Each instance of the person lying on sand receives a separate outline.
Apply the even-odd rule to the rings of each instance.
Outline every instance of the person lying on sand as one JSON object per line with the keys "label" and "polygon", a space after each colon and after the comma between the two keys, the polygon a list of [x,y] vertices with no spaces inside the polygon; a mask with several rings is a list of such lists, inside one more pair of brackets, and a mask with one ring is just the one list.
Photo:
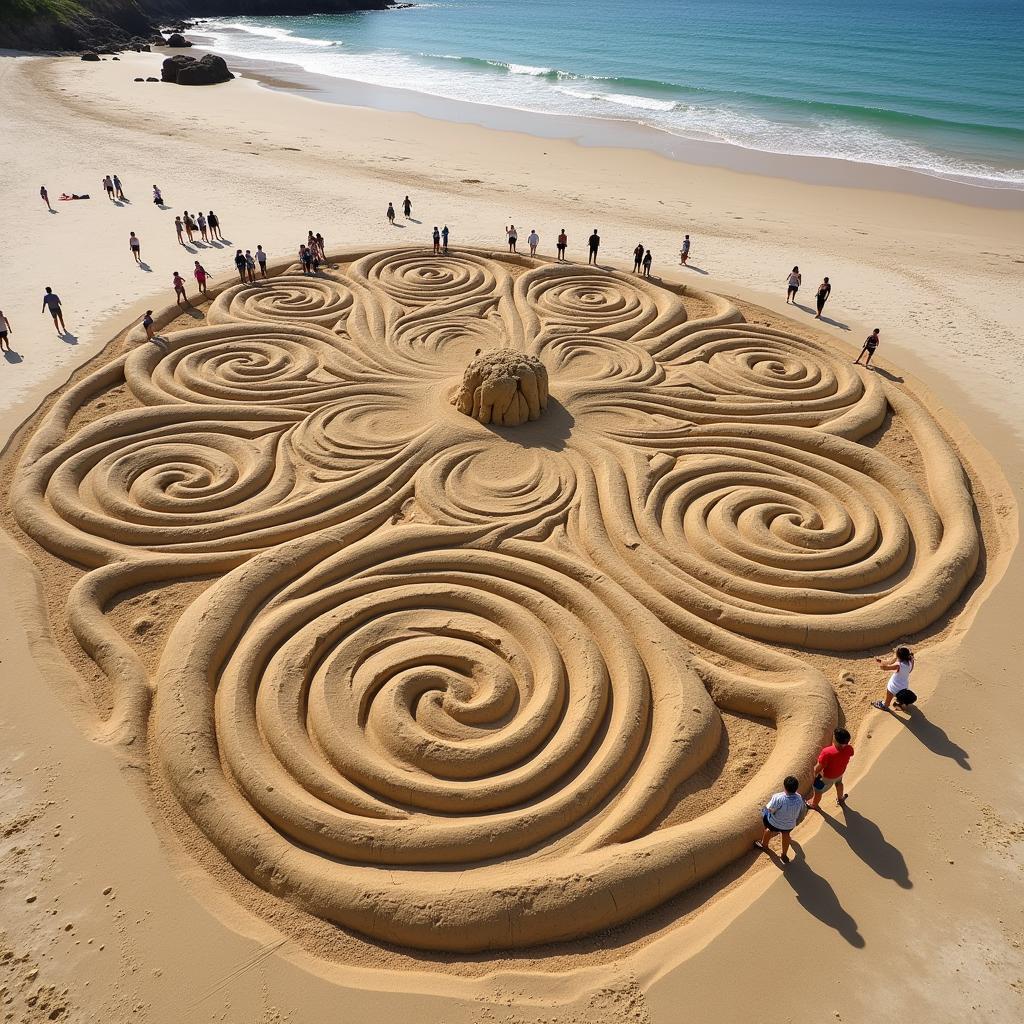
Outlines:
{"label": "person lying on sand", "polygon": [[72,194],[62,193],[59,198],[60,201],[85,200],[90,199],[90,194]]}
{"label": "person lying on sand", "polygon": [[789,863],[790,833],[798,822],[805,806],[804,800],[799,793],[799,780],[793,775],[785,777],[784,790],[773,795],[762,812],[763,833],[760,839],[753,844],[758,849],[770,853],[770,843],[773,836],[777,834],[781,835],[781,859],[783,863]]}

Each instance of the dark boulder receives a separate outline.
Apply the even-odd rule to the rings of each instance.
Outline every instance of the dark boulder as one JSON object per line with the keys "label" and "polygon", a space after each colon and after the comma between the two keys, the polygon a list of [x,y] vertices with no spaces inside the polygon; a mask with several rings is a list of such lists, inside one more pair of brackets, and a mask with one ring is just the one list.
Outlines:
{"label": "dark boulder", "polygon": [[161,80],[155,77],[147,77],[145,82],[158,82]]}
{"label": "dark boulder", "polygon": [[165,45],[169,48],[187,48],[192,46],[192,43],[184,38],[180,33],[172,33],[167,39]]}
{"label": "dark boulder", "polygon": [[81,55],[81,60],[83,61],[96,62],[101,60],[99,54],[92,52],[86,52]]}
{"label": "dark boulder", "polygon": [[231,80],[235,77],[229,70],[223,58],[214,54],[205,54],[202,58],[181,68],[177,75],[177,84],[186,85],[202,85],[217,84]]}
{"label": "dark boulder", "polygon": [[136,77],[135,79],[134,77],[134,82],[143,82],[146,80],[142,77]]}
{"label": "dark boulder", "polygon": [[187,55],[175,55],[164,59],[161,70],[161,80],[168,82],[177,82],[180,71],[185,67],[195,62],[195,58]]}

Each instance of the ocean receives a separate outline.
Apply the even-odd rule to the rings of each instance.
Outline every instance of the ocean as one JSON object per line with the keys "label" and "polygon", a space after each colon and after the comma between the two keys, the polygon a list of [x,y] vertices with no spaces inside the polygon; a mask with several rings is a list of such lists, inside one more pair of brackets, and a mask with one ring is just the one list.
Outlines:
{"label": "ocean", "polygon": [[756,151],[822,157],[904,168],[993,188],[1024,188],[1024,0],[791,0],[775,5],[756,0],[437,0],[405,9],[344,15],[209,20],[199,29],[222,54],[295,65],[318,74],[497,107],[634,122],[684,138],[724,142]]}

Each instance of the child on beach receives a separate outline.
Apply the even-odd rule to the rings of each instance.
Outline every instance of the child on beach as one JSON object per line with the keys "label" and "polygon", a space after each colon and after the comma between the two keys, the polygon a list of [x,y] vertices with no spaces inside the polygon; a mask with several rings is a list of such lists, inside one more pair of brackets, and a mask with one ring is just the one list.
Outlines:
{"label": "child on beach", "polygon": [[565,261],[565,254],[567,246],[567,235],[564,227],[561,228],[558,236],[556,245],[558,261]]}
{"label": "child on beach", "polygon": [[187,298],[185,281],[176,270],[173,274],[172,281],[176,297],[176,303],[180,306],[183,300],[186,305],[192,305]]}
{"label": "child on beach", "polygon": [[266,267],[267,256],[261,245],[258,244],[255,255],[262,278],[267,278]]}
{"label": "child on beach", "polygon": [[46,287],[43,299],[43,310],[48,311],[53,319],[55,328],[59,333],[66,333],[66,327],[63,319],[61,301],[58,295],[54,294],[51,287]]}
{"label": "child on beach", "polygon": [[140,240],[136,235],[134,231],[131,231],[129,241],[130,250],[137,264],[141,264],[141,245]]}
{"label": "child on beach", "polygon": [[781,834],[781,859],[784,864],[789,862],[790,833],[798,822],[805,806],[804,800],[799,793],[799,780],[794,776],[787,776],[784,781],[784,791],[773,794],[762,812],[763,831],[760,840],[754,842],[754,847],[769,853],[772,836]]}
{"label": "child on beach", "polygon": [[862,349],[853,365],[859,365],[862,357],[867,353],[867,358],[864,364],[866,366],[870,366],[872,357],[877,349],[880,342],[880,329],[875,328],[872,333],[866,338]]}
{"label": "child on beach", "polygon": [[643,276],[649,278],[651,275],[651,269],[653,261],[653,257],[651,252],[648,248],[643,257],[642,263],[643,269]]}
{"label": "child on beach", "polygon": [[518,237],[517,230],[514,224],[513,224],[505,228],[509,247],[509,253],[515,253]]}
{"label": "child on beach", "polygon": [[680,251],[680,264],[683,265],[687,264],[691,246],[691,242],[689,234],[686,234],[682,243]]}
{"label": "child on beach", "polygon": [[841,805],[845,803],[847,798],[843,785],[843,776],[847,766],[854,753],[854,748],[850,745],[851,735],[845,728],[836,728],[833,734],[834,743],[825,747],[820,752],[815,766],[812,799],[806,802],[809,809],[818,809],[822,795],[834,786],[837,794],[837,802]]}
{"label": "child on beach", "polygon": [[915,660],[912,651],[907,646],[898,646],[889,661],[876,657],[876,661],[882,669],[892,673],[887,683],[884,700],[873,701],[871,706],[883,710],[890,710],[894,700],[898,708],[905,708],[916,702],[916,695],[909,689],[909,678],[914,668]]}
{"label": "child on beach", "polygon": [[390,225],[394,225],[396,215],[394,210],[393,203],[389,202],[387,208],[386,215]]}
{"label": "child on beach", "polygon": [[194,263],[194,276],[197,282],[199,292],[201,295],[207,293],[207,287],[206,283],[208,275],[205,269],[197,259]]}
{"label": "child on beach", "polygon": [[146,334],[147,340],[153,341],[155,336],[153,326],[154,322],[152,314],[153,310],[147,310],[142,318],[142,325]]}
{"label": "child on beach", "polygon": [[794,266],[788,277],[787,294],[786,303],[795,303],[795,298],[802,282],[802,277],[798,266]]}
{"label": "child on beach", "polygon": [[535,256],[540,240],[539,236],[535,229],[531,229],[531,232],[527,239],[530,249],[530,255]]}
{"label": "child on beach", "polygon": [[633,272],[638,273],[640,272],[645,249],[643,243],[639,243],[633,250],[634,260]]}
{"label": "child on beach", "polygon": [[9,340],[9,335],[13,333],[13,329],[9,321],[1,309],[0,312],[0,351],[11,351]]}
{"label": "child on beach", "polygon": [[818,288],[816,294],[816,304],[817,310],[815,318],[820,320],[824,306],[830,295],[831,287],[829,277],[825,276]]}

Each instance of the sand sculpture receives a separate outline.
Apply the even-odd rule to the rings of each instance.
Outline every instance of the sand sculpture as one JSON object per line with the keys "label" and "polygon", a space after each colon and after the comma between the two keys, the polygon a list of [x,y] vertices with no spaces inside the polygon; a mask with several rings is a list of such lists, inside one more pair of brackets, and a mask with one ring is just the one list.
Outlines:
{"label": "sand sculpture", "polygon": [[[169,332],[159,344],[130,343],[68,387],[30,428],[9,498],[20,528],[68,570],[67,625],[105,680],[96,704],[110,741],[148,750],[154,780],[240,873],[296,907],[388,942],[442,950],[502,949],[577,937],[639,915],[747,851],[760,803],[787,772],[807,772],[838,710],[831,686],[799,650],[853,651],[905,637],[942,616],[974,573],[980,547],[964,470],[943,433],[913,396],[816,341],[746,322],[729,301],[593,268],[476,254],[393,250],[346,257],[314,279],[290,270],[266,282],[225,288],[210,304],[205,325]],[[741,788],[701,817],[663,824],[675,792],[719,749],[723,714],[752,715],[774,727],[774,747]],[[488,402],[476,396],[494,350],[533,370],[537,395],[518,378],[529,421],[543,407],[541,363],[551,386],[544,416],[505,432],[486,425]],[[113,606],[134,588],[201,580],[159,644],[114,623]],[[892,417],[920,449],[922,477],[861,441]],[[491,402],[491,417],[510,424],[525,419],[517,396],[515,410]]]}
{"label": "sand sculpture", "polygon": [[458,410],[485,425],[516,426],[538,419],[547,406],[548,390],[548,376],[544,364],[535,356],[508,349],[501,349],[478,355],[466,369],[462,384],[452,402]]}

